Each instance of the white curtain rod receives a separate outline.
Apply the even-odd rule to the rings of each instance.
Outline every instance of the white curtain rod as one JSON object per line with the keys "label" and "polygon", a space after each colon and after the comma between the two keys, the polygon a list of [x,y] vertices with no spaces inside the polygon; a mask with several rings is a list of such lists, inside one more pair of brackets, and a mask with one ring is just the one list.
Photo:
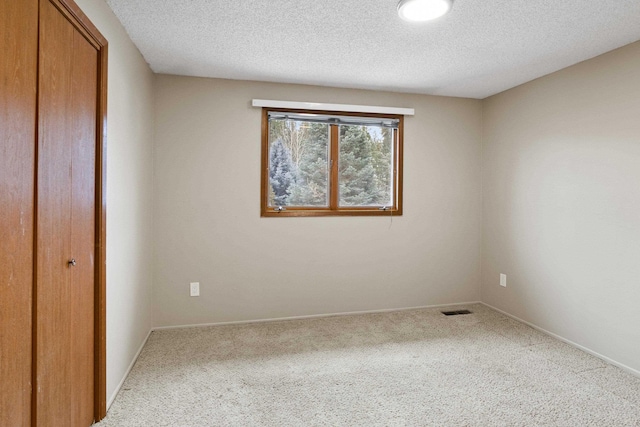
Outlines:
{"label": "white curtain rod", "polygon": [[252,107],[282,108],[329,111],[338,111],[362,113],[394,114],[397,115],[415,115],[414,108],[401,108],[393,107],[371,106],[343,104],[318,103],[312,102],[280,101],[274,100],[252,99]]}

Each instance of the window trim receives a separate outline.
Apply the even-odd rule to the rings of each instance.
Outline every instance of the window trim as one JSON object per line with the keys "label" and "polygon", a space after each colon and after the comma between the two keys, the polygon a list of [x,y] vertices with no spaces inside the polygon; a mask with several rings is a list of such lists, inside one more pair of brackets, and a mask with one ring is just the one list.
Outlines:
{"label": "window trim", "polygon": [[[404,115],[354,112],[348,111],[334,111],[263,107],[262,112],[261,141],[261,182],[260,207],[261,217],[312,217],[335,216],[402,216],[403,170],[403,149]],[[277,112],[301,113],[366,117],[385,118],[393,118],[399,120],[396,139],[394,143],[394,157],[393,184],[395,200],[391,209],[383,210],[377,207],[338,207],[338,161],[334,161],[329,172],[329,207],[289,207],[279,212],[268,206],[269,182],[269,122],[268,111]],[[330,125],[330,137],[329,160],[338,160],[338,125]]]}

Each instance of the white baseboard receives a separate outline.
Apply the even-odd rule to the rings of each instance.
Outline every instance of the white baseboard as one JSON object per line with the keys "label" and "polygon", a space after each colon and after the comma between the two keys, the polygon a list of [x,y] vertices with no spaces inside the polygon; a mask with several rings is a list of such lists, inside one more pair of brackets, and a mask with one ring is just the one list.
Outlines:
{"label": "white baseboard", "polygon": [[232,325],[273,322],[293,320],[321,318],[340,316],[345,316],[380,313],[424,309],[446,307],[476,304],[482,303],[479,301],[474,301],[470,302],[466,302],[443,304],[436,305],[418,306],[400,308],[384,309],[370,310],[347,312],[296,316],[275,318],[271,318],[248,320],[220,322],[211,323],[187,324],[172,326],[161,326],[152,328],[152,330],[161,330],[185,328],[202,327],[213,326]]}
{"label": "white baseboard", "polygon": [[125,381],[136,362],[142,350],[146,344],[153,330],[153,328],[149,330],[149,331],[136,353],[132,361],[126,371],[121,380],[108,400],[107,405],[107,410],[109,409],[116,397],[123,385]]}
{"label": "white baseboard", "polygon": [[640,378],[640,371],[623,364],[612,359],[588,348],[574,342],[561,336],[546,330],[530,322],[526,321],[503,310],[497,308],[485,302],[479,302],[482,304],[513,319],[525,324],[545,334],[557,339],[598,358],[610,364],[620,368],[629,373],[639,378]]}

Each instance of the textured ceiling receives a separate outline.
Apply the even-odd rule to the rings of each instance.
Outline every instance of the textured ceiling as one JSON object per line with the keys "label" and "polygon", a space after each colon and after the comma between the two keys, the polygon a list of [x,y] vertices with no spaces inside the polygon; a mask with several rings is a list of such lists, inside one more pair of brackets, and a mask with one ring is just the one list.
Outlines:
{"label": "textured ceiling", "polygon": [[640,0],[454,0],[453,11],[436,21],[420,24],[403,22],[396,13],[397,0],[107,0],[152,69],[158,73],[359,88],[477,98],[483,98],[640,39]]}

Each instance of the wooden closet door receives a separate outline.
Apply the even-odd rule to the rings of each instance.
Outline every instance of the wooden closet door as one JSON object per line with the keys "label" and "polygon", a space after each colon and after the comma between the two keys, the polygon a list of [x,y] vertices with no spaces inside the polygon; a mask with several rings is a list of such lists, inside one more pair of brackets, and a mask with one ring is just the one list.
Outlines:
{"label": "wooden closet door", "polygon": [[0,426],[29,426],[31,417],[32,291],[33,279],[33,228],[36,108],[38,5],[37,0],[0,1],[0,245]]}
{"label": "wooden closet door", "polygon": [[95,233],[96,131],[98,76],[98,51],[56,6],[48,0],[40,0],[40,26],[38,150],[36,301],[35,379],[36,385],[34,412],[37,426],[89,426],[94,420],[94,321]]}

